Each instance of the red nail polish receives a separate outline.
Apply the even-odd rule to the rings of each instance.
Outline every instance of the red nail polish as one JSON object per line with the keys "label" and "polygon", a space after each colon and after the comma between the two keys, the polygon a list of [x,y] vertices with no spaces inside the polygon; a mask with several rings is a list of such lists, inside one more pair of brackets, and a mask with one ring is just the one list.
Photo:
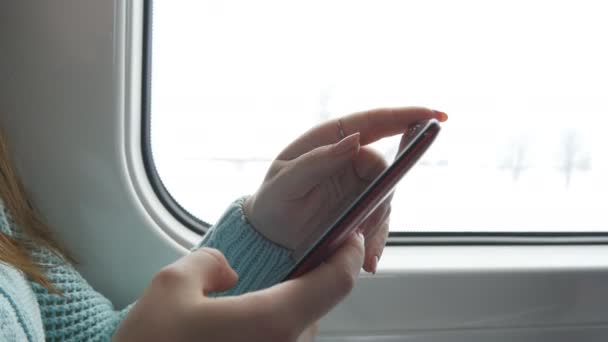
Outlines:
{"label": "red nail polish", "polygon": [[438,116],[439,121],[443,122],[447,121],[448,117],[448,115],[444,112],[439,111],[435,110],[431,110]]}

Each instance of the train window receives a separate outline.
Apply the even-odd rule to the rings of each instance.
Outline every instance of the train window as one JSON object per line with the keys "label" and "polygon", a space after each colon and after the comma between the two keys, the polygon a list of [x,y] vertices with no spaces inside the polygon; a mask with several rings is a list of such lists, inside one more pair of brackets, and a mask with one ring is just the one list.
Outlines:
{"label": "train window", "polygon": [[[445,234],[513,234],[608,233],[608,215],[604,214],[608,196],[608,100],[608,50],[604,4],[593,1],[520,1],[500,2],[476,1],[305,1],[296,3],[280,1],[222,1],[178,0],[153,2],[147,16],[149,34],[148,57],[149,114],[152,157],[161,182],[181,208],[208,224],[216,221],[231,200],[255,190],[274,156],[295,137],[320,121],[361,110],[383,106],[422,105],[442,110],[451,115],[436,143],[396,189],[391,224],[393,232]],[[374,144],[388,159],[396,152],[395,138]]]}

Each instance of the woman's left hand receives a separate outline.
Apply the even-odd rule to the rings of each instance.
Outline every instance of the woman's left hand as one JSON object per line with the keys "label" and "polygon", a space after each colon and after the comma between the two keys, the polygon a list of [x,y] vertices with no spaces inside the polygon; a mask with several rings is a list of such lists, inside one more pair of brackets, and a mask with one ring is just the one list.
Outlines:
{"label": "woman's left hand", "polygon": [[[336,213],[341,211],[387,167],[386,161],[367,145],[382,138],[404,133],[409,126],[419,121],[434,118],[444,121],[448,118],[444,113],[420,107],[380,109],[357,113],[325,122],[305,133],[285,148],[273,162],[260,188],[245,201],[244,208],[246,215],[253,226],[268,239],[291,250],[312,244],[311,237],[315,236],[335,218]],[[388,221],[390,208],[390,197],[368,217],[359,228],[366,238],[364,270],[375,273],[378,261],[381,256],[388,234]]]}

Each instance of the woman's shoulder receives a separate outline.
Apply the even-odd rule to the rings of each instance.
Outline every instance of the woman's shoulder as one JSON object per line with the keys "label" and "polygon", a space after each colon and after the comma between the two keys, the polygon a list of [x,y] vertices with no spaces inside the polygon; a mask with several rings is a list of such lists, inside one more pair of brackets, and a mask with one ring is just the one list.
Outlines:
{"label": "woman's shoulder", "polygon": [[36,298],[28,282],[20,271],[4,263],[0,262],[0,340],[12,340],[19,341],[23,340],[36,341],[44,341],[44,331]]}

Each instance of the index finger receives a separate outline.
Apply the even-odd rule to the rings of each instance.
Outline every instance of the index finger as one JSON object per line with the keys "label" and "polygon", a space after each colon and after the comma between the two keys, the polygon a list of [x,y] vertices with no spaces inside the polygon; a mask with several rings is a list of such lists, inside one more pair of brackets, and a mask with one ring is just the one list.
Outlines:
{"label": "index finger", "polygon": [[403,133],[409,126],[415,122],[433,118],[443,121],[447,120],[447,116],[445,113],[422,107],[401,107],[399,108],[382,108],[356,113],[340,118],[330,120],[310,130],[301,136],[292,143],[279,155],[278,159],[283,160],[291,160],[317,147],[335,143],[345,137],[360,131],[360,137],[361,145],[366,145],[385,137]]}

